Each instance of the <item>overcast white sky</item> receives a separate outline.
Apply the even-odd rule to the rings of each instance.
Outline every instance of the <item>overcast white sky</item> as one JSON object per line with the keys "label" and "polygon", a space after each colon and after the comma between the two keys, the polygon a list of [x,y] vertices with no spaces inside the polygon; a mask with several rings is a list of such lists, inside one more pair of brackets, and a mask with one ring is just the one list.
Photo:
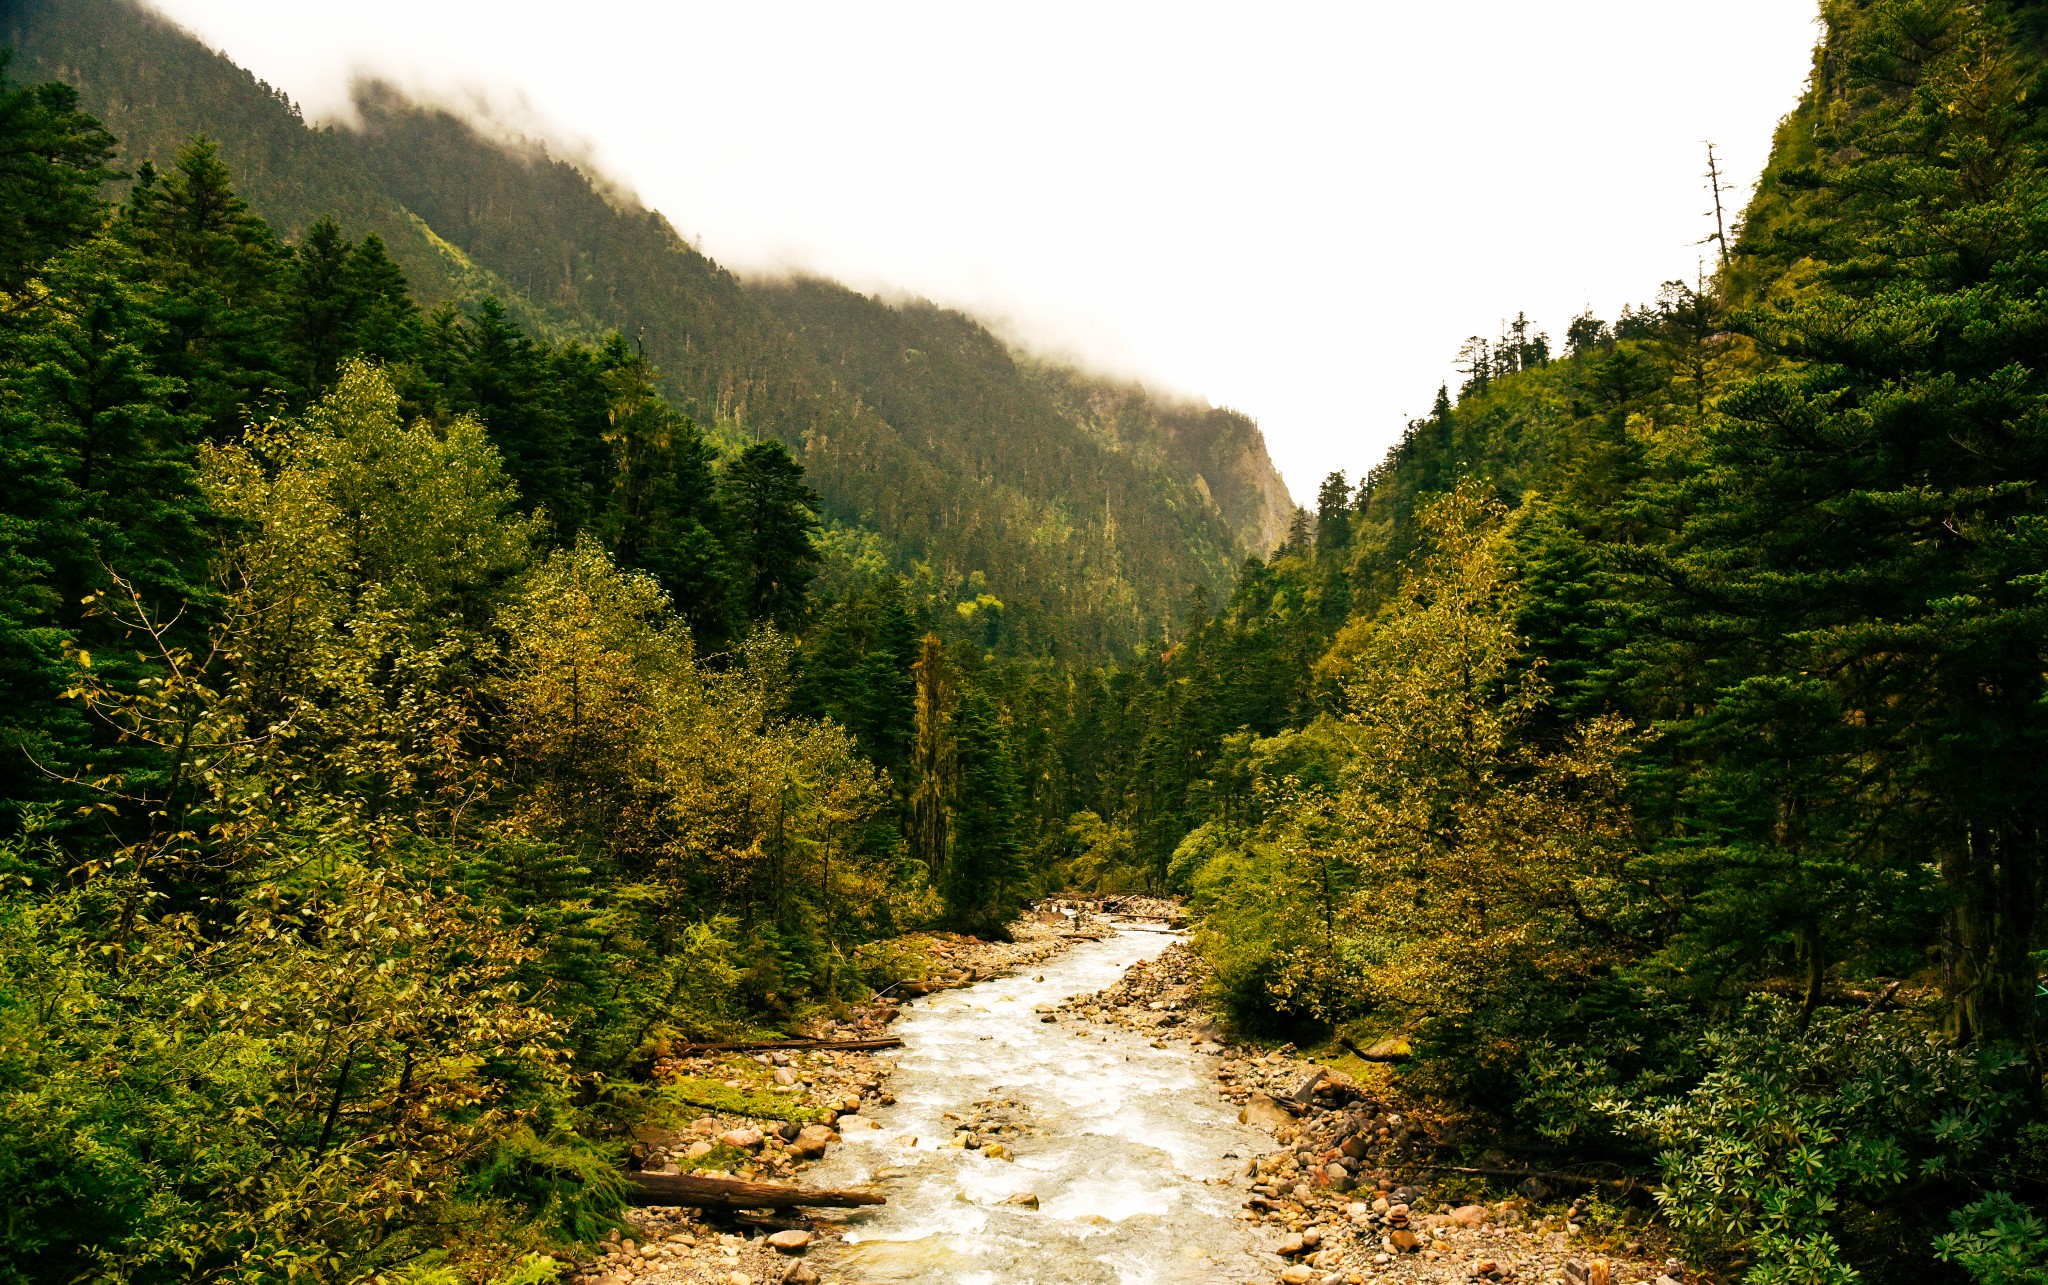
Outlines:
{"label": "overcast white sky", "polygon": [[674,0],[355,0],[341,9],[264,0],[154,0],[160,8],[325,119],[344,115],[351,76],[372,72],[442,103],[483,103],[503,121],[578,148],[728,266],[745,273],[802,267],[868,290],[917,293],[976,313],[1024,343],[1235,407],[1257,418],[1293,492],[1306,500],[1330,468],[1361,475],[1428,405],[1461,340],[1523,309],[1554,336],[1586,305],[1605,317],[1695,270],[1709,226],[1703,140],[1713,139],[1737,182],[1751,182],[1809,70],[1814,0],[1418,0],[1316,4],[1047,2],[811,3]]}

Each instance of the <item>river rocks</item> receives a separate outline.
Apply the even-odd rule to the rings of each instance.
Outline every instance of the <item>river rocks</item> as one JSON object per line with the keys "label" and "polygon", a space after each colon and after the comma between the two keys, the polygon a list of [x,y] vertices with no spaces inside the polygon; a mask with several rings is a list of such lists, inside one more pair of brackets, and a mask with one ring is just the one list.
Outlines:
{"label": "river rocks", "polygon": [[1040,1202],[1039,1197],[1033,1192],[1020,1192],[1007,1197],[999,1203],[1005,1205],[1038,1210]]}
{"label": "river rocks", "polygon": [[821,1279],[816,1270],[806,1263],[799,1262],[794,1264],[782,1278],[783,1285],[816,1285]]}
{"label": "river rocks", "polygon": [[815,1240],[813,1233],[804,1230],[790,1229],[775,1232],[767,1237],[767,1243],[776,1251],[787,1254],[803,1254]]}
{"label": "river rocks", "polygon": [[1449,1216],[1452,1222],[1464,1227],[1479,1227],[1489,1220],[1489,1211],[1486,1206],[1473,1204],[1461,1206],[1452,1210]]}
{"label": "river rocks", "polygon": [[822,1125],[805,1125],[790,1145],[792,1152],[803,1159],[817,1159],[825,1154],[829,1145],[837,1136],[833,1130]]}
{"label": "river rocks", "polygon": [[764,1140],[762,1132],[758,1129],[749,1127],[731,1129],[719,1135],[719,1141],[729,1146],[746,1150],[754,1150],[761,1147]]}
{"label": "river rocks", "polygon": [[1271,1096],[1261,1093],[1252,1095],[1238,1115],[1239,1122],[1256,1128],[1275,1129],[1294,1124],[1294,1117]]}
{"label": "river rocks", "polygon": [[776,1066],[770,1076],[776,1085],[785,1087],[793,1086],[798,1082],[795,1074],[786,1066]]}
{"label": "river rocks", "polygon": [[1422,1243],[1420,1238],[1415,1232],[1402,1228],[1398,1228],[1389,1232],[1387,1238],[1394,1249],[1401,1253],[1413,1253],[1420,1250]]}

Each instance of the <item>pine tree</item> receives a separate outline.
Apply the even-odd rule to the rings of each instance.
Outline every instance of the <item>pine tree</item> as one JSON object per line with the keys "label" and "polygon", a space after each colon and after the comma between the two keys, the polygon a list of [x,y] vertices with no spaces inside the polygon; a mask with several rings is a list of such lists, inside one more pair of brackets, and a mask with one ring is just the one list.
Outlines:
{"label": "pine tree", "polygon": [[278,318],[278,292],[287,255],[270,229],[234,190],[231,176],[214,142],[200,137],[181,149],[170,173],[142,166],[116,227],[118,235],[140,255],[137,271],[159,289],[149,295],[161,329],[151,345],[152,361],[164,375],[180,381],[177,408],[196,417],[209,437],[225,441],[276,407],[289,380]]}
{"label": "pine tree", "polygon": [[1349,545],[1351,541],[1351,491],[1343,471],[1332,471],[1322,482],[1318,492],[1315,535],[1315,547],[1318,555],[1333,554]]}
{"label": "pine tree", "polygon": [[651,573],[666,589],[703,647],[718,648],[732,637],[735,623],[726,552],[706,523],[716,521],[712,451],[693,422],[668,406],[655,389],[653,368],[614,334],[596,357],[607,402],[604,436],[613,456],[610,494],[603,499],[601,526],[620,563]]}
{"label": "pine tree", "polygon": [[148,293],[128,281],[134,256],[109,238],[75,247],[43,266],[45,291],[0,370],[0,456],[9,480],[0,520],[0,562],[7,588],[0,593],[6,753],[0,756],[0,797],[27,799],[44,796],[50,784],[21,751],[25,748],[49,770],[70,768],[87,743],[74,706],[59,706],[55,698],[69,680],[64,644],[81,645],[105,673],[127,673],[121,630],[82,605],[124,582],[157,617],[203,619],[213,518],[194,476],[202,425],[196,415],[176,410],[178,384],[154,369],[149,352],[161,332]]}
{"label": "pine tree", "polygon": [[572,536],[588,509],[580,502],[572,460],[573,443],[558,408],[545,356],[495,299],[485,298],[457,328],[453,377],[454,409],[472,411],[485,423],[528,504],[547,511],[563,537]]}
{"label": "pine tree", "polygon": [[738,573],[747,616],[788,630],[800,620],[818,556],[811,538],[820,525],[816,511],[822,501],[804,482],[804,470],[781,443],[770,440],[752,444],[724,466],[718,478],[717,499],[721,534]]}
{"label": "pine tree", "polygon": [[955,694],[942,643],[935,633],[925,634],[914,669],[915,695],[913,738],[911,746],[910,849],[912,857],[922,863],[933,886],[946,886],[952,849],[951,808],[956,777],[952,753],[951,719]]}
{"label": "pine tree", "polygon": [[78,110],[77,90],[60,82],[21,86],[6,76],[12,51],[0,49],[0,294],[16,294],[49,256],[98,232],[107,215],[98,187],[112,175],[107,166],[115,151],[115,140],[97,121]]}
{"label": "pine tree", "polygon": [[332,219],[317,220],[293,252],[281,291],[281,311],[302,401],[314,398],[332,385],[344,357],[359,355],[388,362],[410,354],[417,325],[417,309],[410,299],[402,272],[386,255],[381,241],[372,235],[359,244],[350,243]]}
{"label": "pine tree", "polygon": [[951,916],[964,931],[998,936],[1022,899],[1023,885],[1018,832],[1021,792],[1006,730],[997,704],[977,686],[968,685],[959,694],[952,721],[952,752],[956,784],[950,855],[941,889]]}
{"label": "pine tree", "polygon": [[[1942,886],[1941,958],[1952,1034],[2036,1050],[2036,956],[2048,860],[2048,606],[2044,596],[2048,399],[2036,302],[2048,288],[2048,230],[2032,213],[2048,202],[2048,156],[2028,127],[2024,74],[1980,10],[1953,9],[1958,26],[1930,50],[1904,25],[1876,21],[1864,28],[1852,73],[1883,93],[1827,128],[1804,251],[1830,267],[1813,290],[1741,324],[1784,364],[1720,397],[1698,476],[1668,498],[1680,538],[1645,583],[1638,621],[1670,639],[1662,675],[1672,706],[1700,711],[1674,729],[1703,759],[1693,817],[1741,866],[1745,853],[1762,853],[1773,910],[1759,915],[1754,878],[1724,922],[1792,939],[1811,988],[1849,944],[1930,908],[1917,892],[1919,872],[1935,868]],[[1690,355],[1711,353],[1712,303],[1681,287],[1670,295],[1668,335],[1683,377],[1698,386]]]}

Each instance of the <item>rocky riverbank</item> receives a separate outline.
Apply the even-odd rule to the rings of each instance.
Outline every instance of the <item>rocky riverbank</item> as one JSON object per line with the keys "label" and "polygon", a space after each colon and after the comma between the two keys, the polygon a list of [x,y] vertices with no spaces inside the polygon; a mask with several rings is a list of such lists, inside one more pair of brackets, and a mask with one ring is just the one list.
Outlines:
{"label": "rocky riverbank", "polygon": [[1670,1285],[1693,1280],[1678,1261],[1649,1255],[1613,1211],[1587,1200],[1557,1201],[1539,1180],[1506,1200],[1465,1199],[1482,1188],[1470,1178],[1459,1187],[1430,1163],[1443,1131],[1440,1123],[1394,1101],[1383,1076],[1362,1067],[1357,1077],[1300,1056],[1291,1046],[1268,1052],[1230,1042],[1203,1008],[1201,963],[1190,947],[1180,943],[1155,960],[1138,964],[1100,994],[1075,996],[1047,1019],[1100,1022],[1151,1035],[1155,1044],[1185,1042],[1213,1059],[1217,1091],[1241,1106],[1241,1119],[1272,1134],[1274,1149],[1245,1162],[1237,1176],[1245,1197],[1239,1217],[1260,1227],[1268,1247],[1289,1263],[1276,1276],[1287,1285],[1498,1281],[1538,1285]]}
{"label": "rocky riverbank", "polygon": [[[665,1109],[635,1131],[635,1161],[647,1172],[803,1185],[805,1171],[854,1129],[874,1128],[861,1108],[892,1103],[887,1080],[895,1065],[885,1050],[792,1049],[755,1051],[681,1051],[654,1066],[655,1100]],[[573,1285],[802,1285],[822,1279],[805,1259],[812,1244],[834,1234],[835,1223],[800,1210],[740,1215],[650,1205],[629,1211],[629,1231],[612,1235],[592,1258],[572,1264]],[[946,933],[918,933],[891,943],[897,952],[917,962],[912,976],[887,988],[870,1003],[813,1024],[802,1034],[811,1039],[841,1041],[885,1036],[901,999],[970,984],[1040,964],[1078,940],[1097,940],[1108,931],[1108,911],[1094,900],[1043,903],[1011,929],[1013,941],[996,942]],[[1163,919],[1172,902],[1133,908]]]}

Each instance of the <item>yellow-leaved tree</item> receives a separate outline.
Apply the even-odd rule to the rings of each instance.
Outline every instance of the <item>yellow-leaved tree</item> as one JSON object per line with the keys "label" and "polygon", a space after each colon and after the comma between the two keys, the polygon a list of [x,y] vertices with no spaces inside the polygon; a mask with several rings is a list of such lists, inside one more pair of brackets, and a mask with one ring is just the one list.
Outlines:
{"label": "yellow-leaved tree", "polygon": [[1358,999],[1446,1035],[1513,1010],[1525,992],[1586,984],[1622,958],[1636,892],[1627,870],[1636,849],[1622,771],[1631,731],[1620,719],[1600,718],[1550,740],[1537,734],[1532,718],[1547,697],[1540,669],[1527,658],[1516,629],[1518,599],[1510,515],[1474,488],[1461,488],[1436,500],[1421,515],[1425,551],[1388,604],[1347,624],[1323,664],[1343,695],[1337,728],[1348,749],[1339,785],[1297,806],[1285,841],[1328,854],[1344,867],[1351,890],[1341,912]]}

